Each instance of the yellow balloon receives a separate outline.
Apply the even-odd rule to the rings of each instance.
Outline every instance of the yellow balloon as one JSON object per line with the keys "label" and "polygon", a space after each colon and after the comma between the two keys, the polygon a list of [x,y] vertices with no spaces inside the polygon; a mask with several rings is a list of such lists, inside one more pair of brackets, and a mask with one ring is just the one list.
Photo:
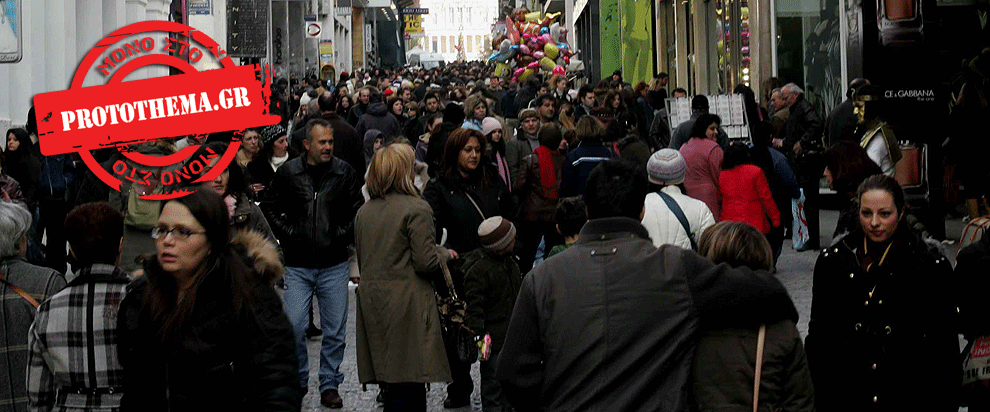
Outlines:
{"label": "yellow balloon", "polygon": [[497,64],[496,62],[496,67],[494,72],[495,76],[499,77],[503,77],[509,73],[509,67],[508,65],[504,63],[498,62]]}
{"label": "yellow balloon", "polygon": [[526,21],[539,22],[540,20],[540,14],[542,14],[538,11],[535,11],[524,15],[526,16],[525,17]]}
{"label": "yellow balloon", "polygon": [[550,58],[545,56],[540,61],[540,67],[545,70],[547,71],[551,71],[556,65],[555,61],[554,60]]}
{"label": "yellow balloon", "polygon": [[519,79],[520,81],[524,81],[529,77],[536,73],[533,69],[528,68],[520,75]]}
{"label": "yellow balloon", "polygon": [[545,56],[553,60],[557,59],[559,55],[559,51],[558,47],[554,44],[550,43],[545,43],[544,50]]}

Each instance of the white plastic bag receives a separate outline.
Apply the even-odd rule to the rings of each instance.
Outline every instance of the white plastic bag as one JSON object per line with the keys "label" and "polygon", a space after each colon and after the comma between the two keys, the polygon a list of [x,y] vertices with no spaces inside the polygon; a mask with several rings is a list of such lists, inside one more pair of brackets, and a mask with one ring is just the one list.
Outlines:
{"label": "white plastic bag", "polygon": [[792,199],[792,214],[793,218],[792,235],[792,245],[794,250],[802,250],[810,239],[810,238],[807,220],[804,208],[806,199],[803,188],[799,199]]}

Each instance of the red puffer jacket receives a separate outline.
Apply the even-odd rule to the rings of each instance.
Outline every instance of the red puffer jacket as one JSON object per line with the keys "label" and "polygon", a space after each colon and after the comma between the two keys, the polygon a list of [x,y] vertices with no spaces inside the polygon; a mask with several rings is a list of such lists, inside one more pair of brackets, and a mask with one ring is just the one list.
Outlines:
{"label": "red puffer jacket", "polygon": [[720,220],[727,221],[739,221],[748,223],[764,234],[769,233],[771,227],[780,226],[780,214],[774,201],[765,176],[759,167],[746,164],[731,169],[721,171],[719,179],[719,187],[722,202]]}

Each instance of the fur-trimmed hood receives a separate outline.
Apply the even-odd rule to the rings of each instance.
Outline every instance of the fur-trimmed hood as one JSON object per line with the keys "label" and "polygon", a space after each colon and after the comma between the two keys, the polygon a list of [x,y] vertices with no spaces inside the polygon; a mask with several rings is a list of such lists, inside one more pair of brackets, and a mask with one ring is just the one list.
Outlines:
{"label": "fur-trimmed hood", "polygon": [[231,241],[231,245],[243,255],[246,259],[246,263],[263,279],[268,283],[273,285],[284,276],[285,269],[276,245],[262,234],[255,231],[246,230],[238,231]]}
{"label": "fur-trimmed hood", "polygon": [[[231,241],[231,246],[237,254],[245,259],[245,264],[254,271],[258,278],[271,285],[275,285],[284,275],[285,268],[276,245],[262,234],[252,230],[243,230],[237,232]],[[131,273],[130,278],[135,279],[144,275],[146,269],[139,269]],[[155,260],[155,254],[148,254],[141,257],[143,261]]]}

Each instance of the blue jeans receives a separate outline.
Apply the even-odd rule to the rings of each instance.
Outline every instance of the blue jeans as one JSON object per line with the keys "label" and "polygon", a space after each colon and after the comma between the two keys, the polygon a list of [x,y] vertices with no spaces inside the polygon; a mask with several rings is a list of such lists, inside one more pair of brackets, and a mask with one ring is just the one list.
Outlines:
{"label": "blue jeans", "polygon": [[334,266],[323,268],[286,267],[285,280],[285,310],[294,330],[299,360],[299,375],[301,386],[305,391],[308,387],[309,372],[306,331],[310,323],[310,313],[314,291],[318,300],[322,333],[322,344],[320,353],[319,386],[320,393],[327,390],[337,390],[345,377],[339,370],[344,356],[348,303],[349,262],[344,262]]}

